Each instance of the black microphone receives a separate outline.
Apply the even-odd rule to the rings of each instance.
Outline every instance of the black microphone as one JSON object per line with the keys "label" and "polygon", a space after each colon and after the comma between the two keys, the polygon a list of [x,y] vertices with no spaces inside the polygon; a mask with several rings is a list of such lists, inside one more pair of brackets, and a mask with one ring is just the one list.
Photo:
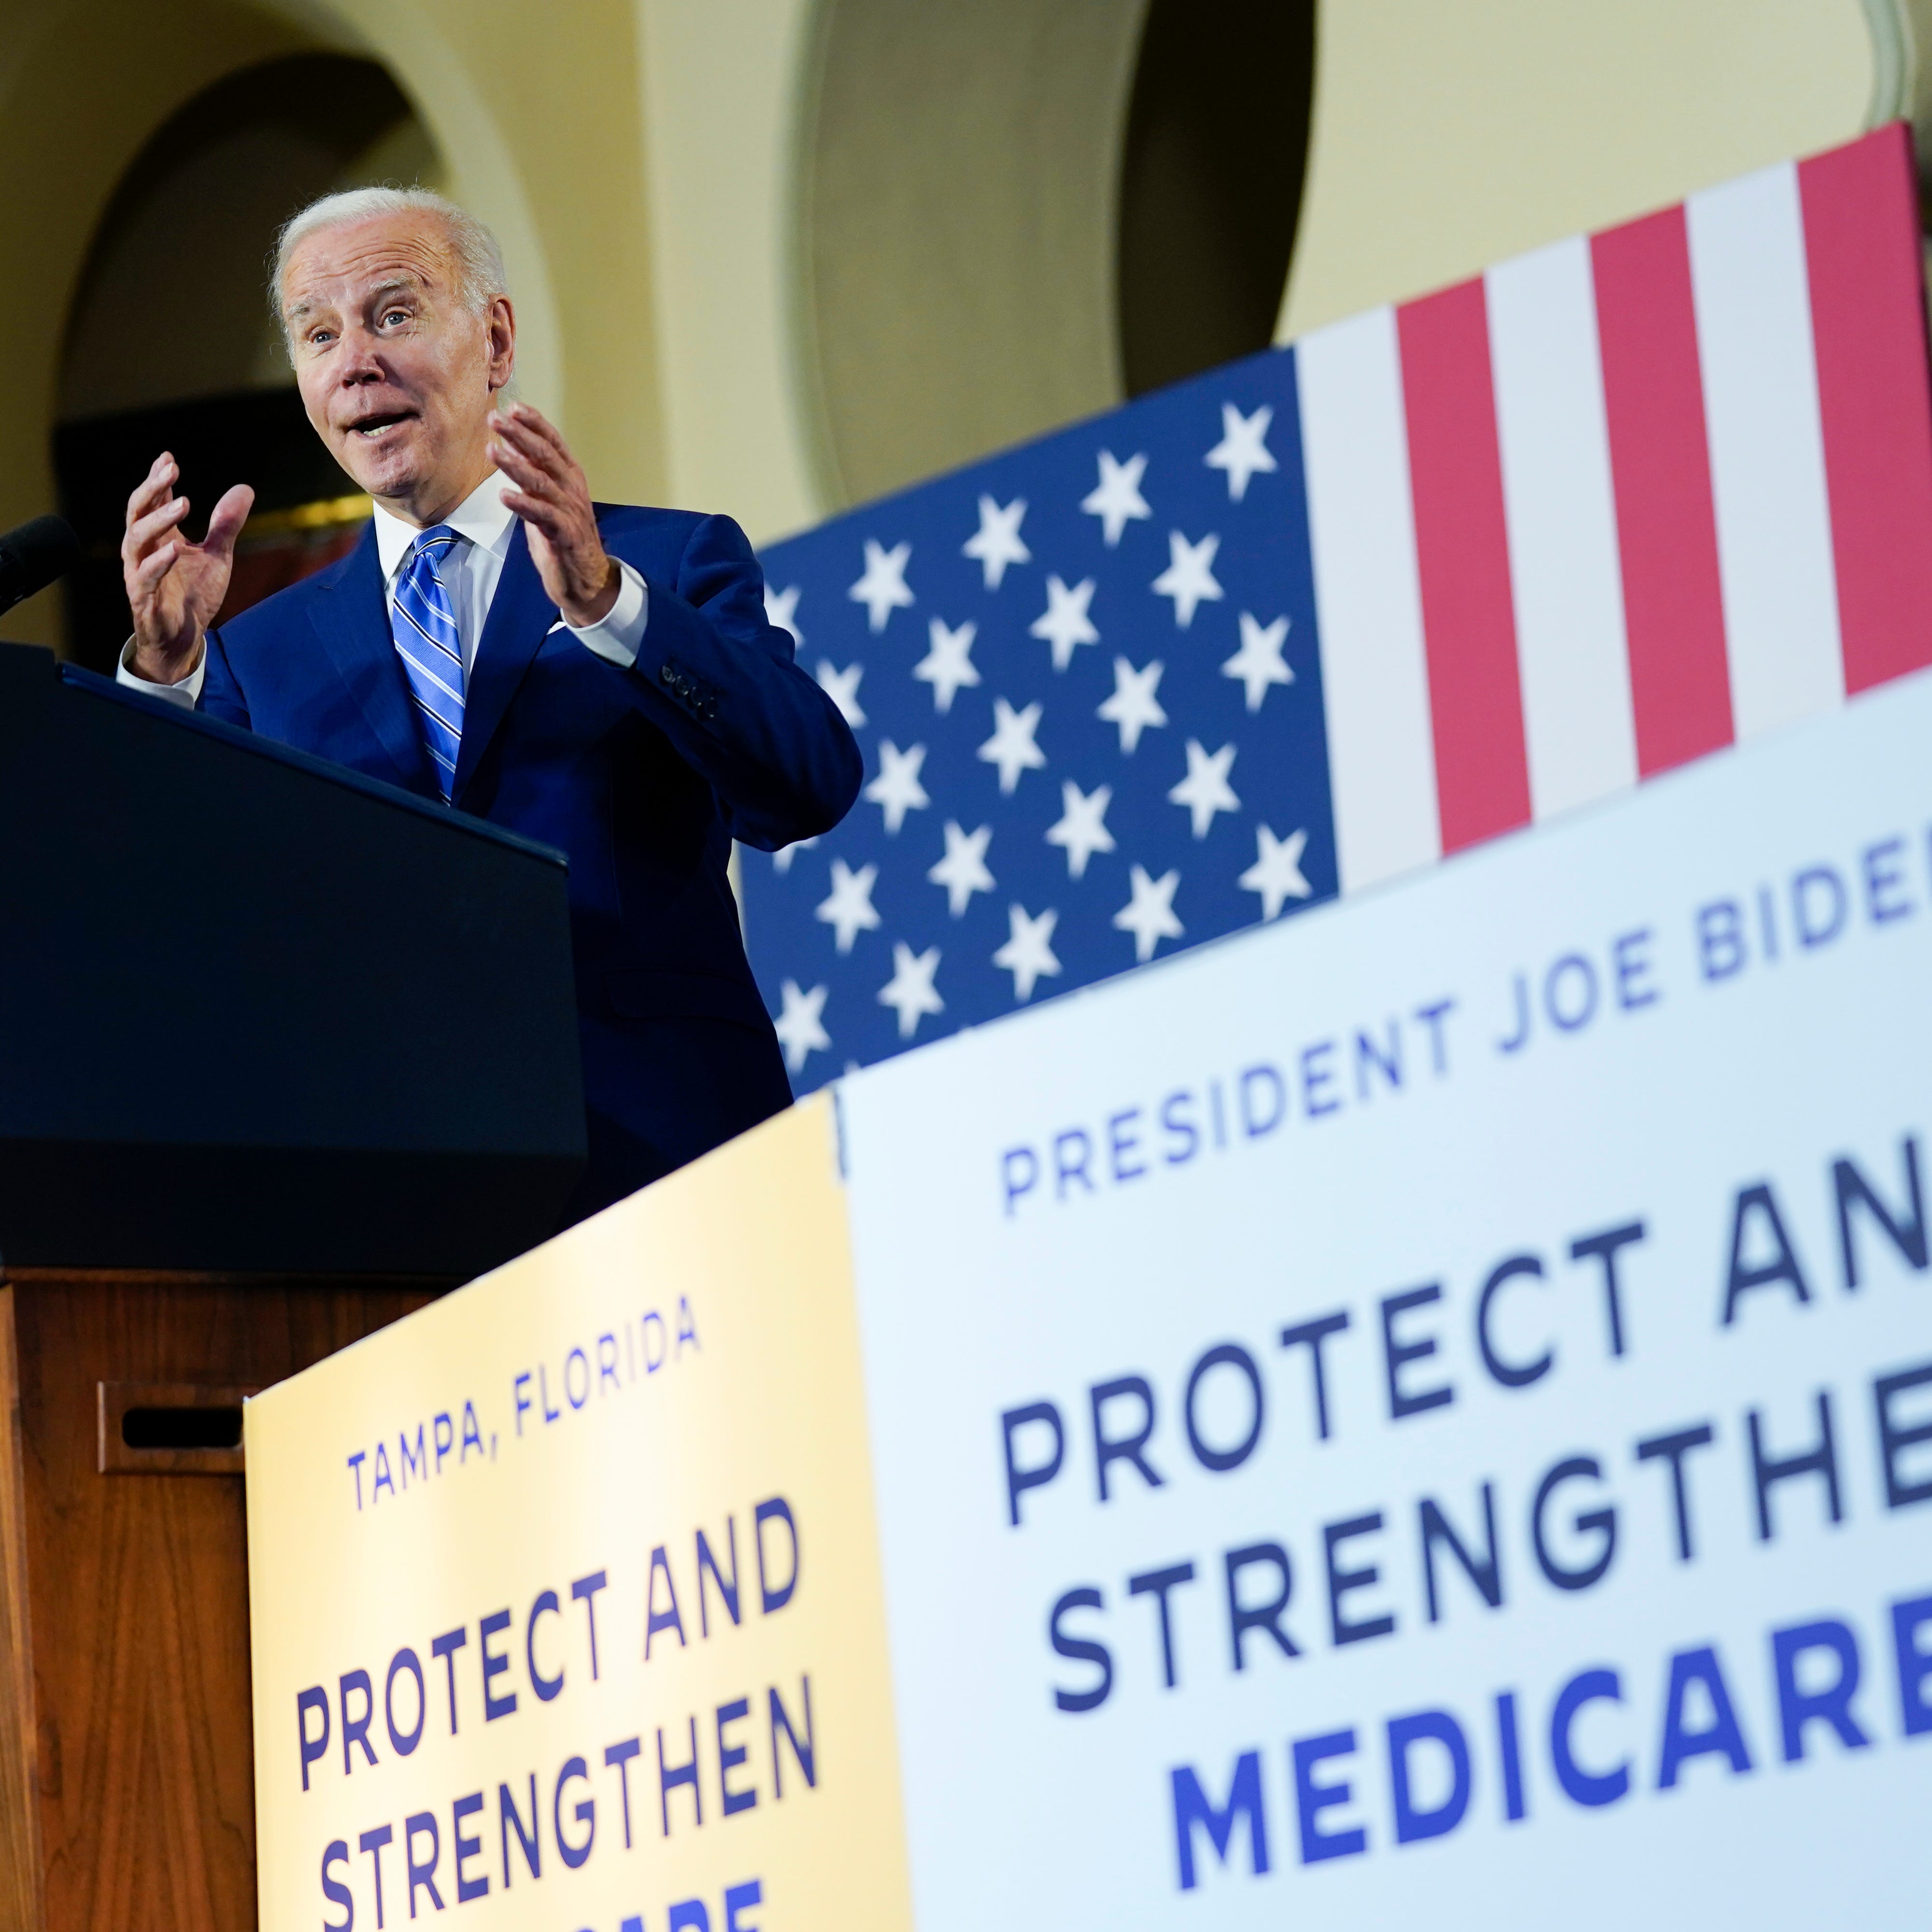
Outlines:
{"label": "black microphone", "polygon": [[82,560],[82,547],[73,528],[59,516],[44,514],[0,536],[0,614],[7,611],[64,575]]}

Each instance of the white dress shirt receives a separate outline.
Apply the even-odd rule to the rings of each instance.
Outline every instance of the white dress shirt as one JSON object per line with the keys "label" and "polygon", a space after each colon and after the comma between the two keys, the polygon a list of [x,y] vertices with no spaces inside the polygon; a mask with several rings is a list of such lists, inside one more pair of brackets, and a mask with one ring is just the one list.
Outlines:
{"label": "white dress shirt", "polygon": [[[473,670],[476,652],[518,520],[501,500],[507,480],[495,471],[443,521],[459,538],[438,571],[454,608],[466,678]],[[569,626],[560,616],[552,629],[567,628],[591,652],[626,669],[635,664],[648,621],[648,588],[630,564],[618,560],[622,580],[614,608],[600,622],[584,627]],[[374,536],[384,582],[386,606],[392,614],[397,580],[419,531],[379,504],[374,506]],[[171,686],[142,679],[130,666],[134,641],[130,638],[121,655],[116,680],[191,710],[199,701],[206,670],[206,648],[188,676]]]}

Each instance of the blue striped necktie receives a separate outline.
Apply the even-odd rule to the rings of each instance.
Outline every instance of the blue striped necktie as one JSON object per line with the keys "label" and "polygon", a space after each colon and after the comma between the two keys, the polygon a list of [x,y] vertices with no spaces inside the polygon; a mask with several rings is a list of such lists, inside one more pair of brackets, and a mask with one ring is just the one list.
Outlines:
{"label": "blue striped necktie", "polygon": [[419,725],[446,802],[451,797],[464,721],[465,679],[460,637],[450,597],[439,574],[439,565],[458,539],[457,532],[446,524],[420,533],[397,583],[392,621],[393,639],[417,707]]}

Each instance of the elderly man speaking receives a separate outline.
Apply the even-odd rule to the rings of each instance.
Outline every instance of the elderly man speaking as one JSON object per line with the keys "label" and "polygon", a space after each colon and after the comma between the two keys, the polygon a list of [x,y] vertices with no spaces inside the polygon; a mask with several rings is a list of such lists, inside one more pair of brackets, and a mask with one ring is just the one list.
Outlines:
{"label": "elderly man speaking", "polygon": [[[862,775],[859,751],[832,701],[794,664],[792,638],[765,621],[760,572],[746,537],[728,518],[596,503],[560,434],[535,408],[502,398],[514,365],[515,320],[494,238],[466,212],[427,190],[372,188],[326,197],[297,214],[282,231],[272,290],[308,418],[338,462],[374,499],[373,521],[345,560],[214,628],[253,490],[237,485],[216,504],[200,544],[186,540],[176,465],[164,453],[130,500],[122,559],[135,626],[118,674],[127,682],[562,848],[567,853],[591,1166],[566,1219],[579,1219],[778,1110],[790,1100],[782,1057],[743,950],[726,868],[732,838],[768,850],[828,830],[849,809]],[[454,934],[447,971],[470,970]],[[423,1012],[433,1024],[436,989],[423,986]]]}

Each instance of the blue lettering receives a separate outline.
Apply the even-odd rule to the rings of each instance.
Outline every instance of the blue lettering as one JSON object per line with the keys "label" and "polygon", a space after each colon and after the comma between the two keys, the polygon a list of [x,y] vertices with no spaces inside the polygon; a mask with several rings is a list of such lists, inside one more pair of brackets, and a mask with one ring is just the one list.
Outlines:
{"label": "blue lettering", "polygon": [[1175,1766],[1170,1773],[1180,1889],[1195,1889],[1198,1882],[1194,1834],[1197,1827],[1205,1831],[1219,1860],[1227,1864],[1236,1822],[1245,1819],[1248,1828],[1252,1872],[1258,1876],[1270,1870],[1260,1756],[1257,1750],[1242,1753],[1236,1760],[1226,1804],[1216,1808],[1207,1796],[1192,1766]]}

